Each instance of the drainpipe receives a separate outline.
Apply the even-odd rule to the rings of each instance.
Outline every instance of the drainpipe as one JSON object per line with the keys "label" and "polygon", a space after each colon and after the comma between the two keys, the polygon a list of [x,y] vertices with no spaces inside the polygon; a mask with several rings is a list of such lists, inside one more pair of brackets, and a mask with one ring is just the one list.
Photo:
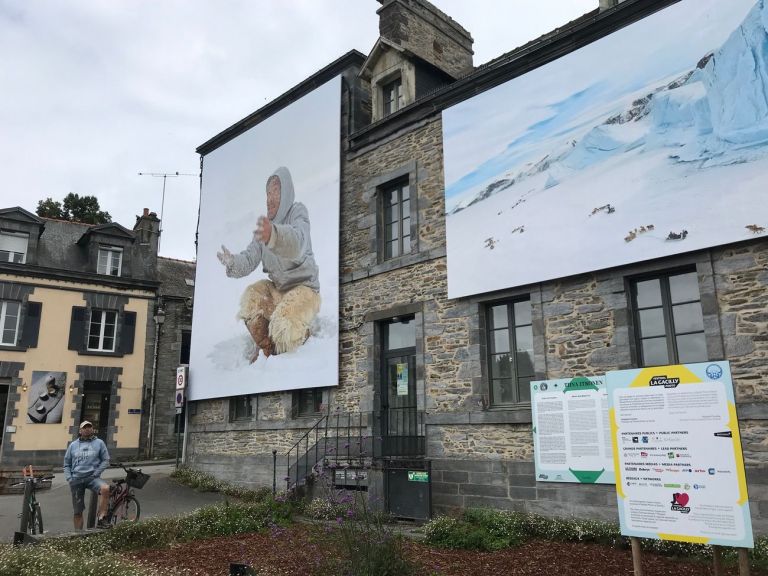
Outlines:
{"label": "drainpipe", "polygon": [[155,395],[157,375],[157,370],[159,350],[159,342],[162,326],[165,320],[165,312],[159,304],[154,317],[156,327],[153,354],[153,363],[151,380],[149,397],[150,401],[146,453],[148,458],[152,458],[153,448],[153,436],[155,416]]}

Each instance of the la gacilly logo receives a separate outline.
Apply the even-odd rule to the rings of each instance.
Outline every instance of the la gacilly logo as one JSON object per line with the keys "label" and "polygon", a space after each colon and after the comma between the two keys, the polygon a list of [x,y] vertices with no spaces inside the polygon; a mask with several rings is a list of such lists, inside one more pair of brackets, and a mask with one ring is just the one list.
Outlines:
{"label": "la gacilly logo", "polygon": [[671,508],[672,511],[677,511],[686,514],[690,512],[690,507],[686,505],[689,503],[689,495],[686,493],[673,493],[672,497]]}

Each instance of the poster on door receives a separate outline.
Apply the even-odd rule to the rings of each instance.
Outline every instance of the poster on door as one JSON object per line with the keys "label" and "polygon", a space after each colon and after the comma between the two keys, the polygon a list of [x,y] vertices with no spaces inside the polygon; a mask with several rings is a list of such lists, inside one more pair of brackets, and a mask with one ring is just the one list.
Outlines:
{"label": "poster on door", "polygon": [[752,548],[753,540],[746,480],[729,362],[707,362],[611,372],[607,374],[611,429],[613,439],[617,497],[621,533],[630,536],[687,542]]}
{"label": "poster on door", "polygon": [[408,396],[408,363],[398,363],[396,366],[396,376],[397,392],[397,396]]}
{"label": "poster on door", "polygon": [[535,471],[537,481],[544,482],[601,483],[610,484],[615,483],[610,430],[609,426],[607,389],[604,377],[578,377],[570,379],[560,379],[531,382]]}
{"label": "poster on door", "polygon": [[38,371],[33,371],[31,383],[29,387],[28,398],[27,422],[34,424],[59,424],[62,420],[66,379],[66,372]]}

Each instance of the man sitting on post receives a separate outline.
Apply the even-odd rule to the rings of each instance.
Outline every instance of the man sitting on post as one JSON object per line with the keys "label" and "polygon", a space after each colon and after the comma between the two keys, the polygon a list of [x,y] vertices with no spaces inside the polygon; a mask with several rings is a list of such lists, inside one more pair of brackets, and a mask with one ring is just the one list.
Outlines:
{"label": "man sitting on post", "polygon": [[94,435],[93,423],[84,420],[79,426],[79,438],[70,443],[66,451],[64,459],[64,475],[71,489],[74,512],[74,528],[81,531],[83,527],[83,512],[85,508],[85,494],[86,488],[99,495],[98,520],[97,528],[109,528],[110,524],[106,520],[109,496],[109,485],[99,477],[108,466],[110,457],[105,443]]}

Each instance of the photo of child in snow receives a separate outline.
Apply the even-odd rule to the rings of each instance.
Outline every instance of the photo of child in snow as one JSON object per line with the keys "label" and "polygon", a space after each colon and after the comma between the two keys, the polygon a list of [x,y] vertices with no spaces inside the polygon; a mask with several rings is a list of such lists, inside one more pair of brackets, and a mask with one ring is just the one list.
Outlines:
{"label": "photo of child in snow", "polygon": [[338,385],[340,260],[340,157],[338,150],[341,109],[340,80],[337,76],[203,155],[203,165],[191,346],[189,400],[197,400]]}
{"label": "photo of child in snow", "polygon": [[223,244],[217,255],[229,278],[241,278],[249,275],[260,266],[269,279],[259,280],[248,286],[242,296],[238,315],[244,322],[255,344],[250,362],[256,362],[260,350],[265,357],[294,351],[310,337],[310,326],[320,310],[319,273],[312,249],[309,213],[304,204],[296,201],[291,174],[287,168],[279,166],[266,182],[266,214],[259,217],[250,244],[238,254],[234,254]]}
{"label": "photo of child in snow", "polygon": [[61,424],[64,404],[64,396],[66,388],[66,372],[34,371],[32,375],[32,381],[29,387],[28,400],[27,422],[37,424]]}

